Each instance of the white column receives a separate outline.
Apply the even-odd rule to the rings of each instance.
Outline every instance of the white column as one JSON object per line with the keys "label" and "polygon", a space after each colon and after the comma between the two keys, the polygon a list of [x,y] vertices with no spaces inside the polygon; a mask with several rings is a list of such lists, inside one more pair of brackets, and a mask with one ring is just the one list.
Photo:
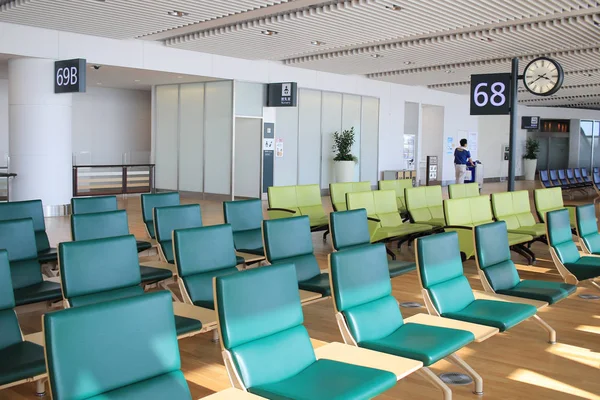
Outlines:
{"label": "white column", "polygon": [[10,171],[18,175],[12,182],[10,196],[11,201],[42,199],[46,216],[60,214],[72,197],[72,146],[71,137],[72,115],[72,94],[54,94],[54,60],[26,58],[9,60],[9,145]]}

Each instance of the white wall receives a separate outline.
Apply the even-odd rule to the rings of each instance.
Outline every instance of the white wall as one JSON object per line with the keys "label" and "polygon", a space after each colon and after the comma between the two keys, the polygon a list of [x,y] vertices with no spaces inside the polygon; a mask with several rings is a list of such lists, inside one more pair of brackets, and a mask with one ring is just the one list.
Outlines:
{"label": "white wall", "polygon": [[[443,161],[445,152],[444,153],[443,143],[445,138],[444,131],[445,108],[440,106],[422,105],[421,112],[421,130],[423,138],[421,147],[422,151],[421,160],[426,162],[426,157],[430,155],[438,155],[438,160]],[[444,173],[446,169],[443,162],[439,165],[438,180],[443,179]],[[425,184],[425,176],[421,175],[420,183]]]}
{"label": "white wall", "polygon": [[6,158],[9,152],[8,141],[8,79],[0,79],[0,166],[5,166]]}

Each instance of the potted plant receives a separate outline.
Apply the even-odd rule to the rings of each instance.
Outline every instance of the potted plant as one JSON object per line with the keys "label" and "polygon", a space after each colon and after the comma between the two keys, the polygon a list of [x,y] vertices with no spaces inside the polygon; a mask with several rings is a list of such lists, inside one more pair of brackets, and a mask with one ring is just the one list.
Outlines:
{"label": "potted plant", "polygon": [[524,169],[525,180],[535,180],[535,174],[537,166],[537,154],[539,150],[540,145],[538,140],[531,137],[528,137],[526,141],[525,153],[523,157],[525,162],[523,163]]}
{"label": "potted plant", "polygon": [[335,153],[334,160],[334,167],[336,179],[336,182],[350,182],[354,181],[355,164],[358,160],[351,152],[352,147],[355,142],[354,131],[354,126],[348,130],[344,130],[340,133],[336,131],[333,135],[334,142],[333,147],[333,152]]}

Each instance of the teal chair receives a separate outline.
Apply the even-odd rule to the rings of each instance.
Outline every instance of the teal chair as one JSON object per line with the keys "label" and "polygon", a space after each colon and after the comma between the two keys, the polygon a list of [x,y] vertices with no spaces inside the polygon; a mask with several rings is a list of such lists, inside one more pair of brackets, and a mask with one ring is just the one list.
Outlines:
{"label": "teal chair", "polygon": [[309,218],[305,216],[283,218],[263,221],[263,233],[267,260],[272,264],[286,264],[291,263],[295,265],[299,289],[319,293],[324,297],[330,296],[331,292],[328,273],[321,273],[318,263],[314,254]]}
{"label": "teal chair", "polygon": [[262,202],[260,199],[249,199],[251,200],[232,201],[224,202],[223,207],[224,219],[226,224],[230,224],[232,228],[235,247],[236,250],[242,252],[260,256],[264,256],[264,252],[261,227],[263,219]]}
{"label": "teal chair", "polygon": [[56,248],[51,248],[49,242],[46,230],[42,204],[41,200],[31,200],[29,201],[21,201],[0,203],[0,221],[18,219],[31,218],[33,222],[35,234],[35,238],[39,263],[57,263],[57,257]]}
{"label": "teal chair", "polygon": [[[71,216],[71,232],[73,241],[88,240],[129,235],[128,217],[125,210],[117,210],[97,213],[77,214]],[[141,279],[145,283],[157,282],[167,280],[173,277],[172,272],[166,269],[144,266],[140,266]],[[136,249],[140,252],[139,242],[136,241]]]}
{"label": "teal chair", "polygon": [[416,249],[417,267],[425,301],[430,314],[477,324],[495,327],[502,332],[535,315],[537,311],[536,307],[526,304],[479,299],[476,300],[468,281],[464,275],[456,232],[447,232],[423,238],[418,238],[416,242]]}
{"label": "teal chair", "polygon": [[141,194],[141,201],[142,217],[148,236],[153,239],[156,239],[153,216],[153,209],[158,207],[173,206],[180,205],[180,197],[178,192],[167,192],[165,193],[161,193]]}
{"label": "teal chair", "polygon": [[[558,210],[547,212],[546,217],[546,223],[547,235],[549,242],[550,253],[556,267],[566,283],[577,285],[580,281],[589,280],[596,287],[600,290],[600,283],[593,281],[600,276],[600,257],[592,256],[581,256],[577,247],[572,238],[571,226],[569,212],[566,208]],[[583,231],[586,232],[590,230],[589,226]]]}
{"label": "teal chair", "polygon": [[[71,205],[72,215],[96,213],[116,211],[118,210],[117,200],[117,196],[97,196],[93,197],[79,197],[71,199]],[[137,241],[138,252],[142,252],[151,249],[152,245],[149,241]]]}
{"label": "teal chair", "polygon": [[38,396],[43,396],[45,391],[45,383],[46,368],[43,347],[28,341],[24,341],[14,308],[15,306],[8,255],[7,250],[0,250],[0,361],[0,390],[27,382],[36,381],[36,391]]}
{"label": "teal chair", "polygon": [[[340,251],[370,245],[370,236],[368,224],[367,213],[365,209],[349,210],[350,211],[332,212],[330,215],[330,228],[333,246],[336,251]],[[416,270],[416,264],[410,261],[388,260],[388,264],[389,276],[392,278]]]}
{"label": "teal chair", "polygon": [[446,358],[450,361],[464,367],[465,371],[470,372],[476,382],[475,393],[483,395],[483,383],[481,377],[477,374],[461,359],[453,353],[475,340],[473,333],[467,331],[413,323],[404,323],[397,301],[392,295],[392,288],[388,272],[384,244],[379,243],[332,253],[329,260],[334,306],[339,326],[345,341],[360,347],[420,361],[425,365],[421,372],[446,394],[451,394],[450,389],[428,367],[438,361]]}
{"label": "teal chair", "polygon": [[152,399],[191,400],[191,394],[181,368],[180,357],[173,317],[173,307],[169,295],[163,291],[130,298],[100,303],[84,307],[64,310],[43,315],[43,324],[50,385],[53,399],[113,399],[142,400]]}
{"label": "teal chair", "polygon": [[215,279],[215,304],[217,308],[223,355],[230,380],[234,386],[269,399],[321,400],[340,399],[371,399],[395,385],[396,377],[394,373],[323,359],[317,360],[308,334],[303,324],[303,317],[294,267],[291,263],[253,269],[235,274],[220,276]]}
{"label": "teal chair", "polygon": [[582,250],[587,254],[596,255],[600,255],[600,234],[598,231],[596,216],[596,212],[594,204],[589,204],[576,207],[576,228]]}
{"label": "teal chair", "polygon": [[[113,300],[139,296],[144,294],[141,281],[134,235],[123,236],[63,243],[59,244],[59,254],[61,279],[65,300],[65,308],[72,307],[81,307]],[[185,317],[175,316],[175,321],[178,335],[185,335],[202,329],[201,321]],[[148,314],[148,318],[154,318],[154,314]]]}
{"label": "teal chair", "polygon": [[31,218],[0,221],[0,249],[7,249],[10,264],[11,278],[16,306],[46,301],[56,301],[62,299],[61,286],[57,283],[43,280],[38,257],[33,222]]}
{"label": "teal chair", "polygon": [[199,204],[191,204],[189,205],[183,205],[160,207],[155,207],[153,210],[154,230],[162,258],[167,262],[173,264],[174,260],[172,241],[172,234],[174,230],[179,229],[202,227],[201,209]]}
{"label": "teal chair", "polygon": [[173,245],[175,256],[181,291],[187,303],[214,310],[213,281],[214,277],[238,272],[232,229],[230,225],[215,225],[206,227],[182,229],[178,229],[173,232]]}

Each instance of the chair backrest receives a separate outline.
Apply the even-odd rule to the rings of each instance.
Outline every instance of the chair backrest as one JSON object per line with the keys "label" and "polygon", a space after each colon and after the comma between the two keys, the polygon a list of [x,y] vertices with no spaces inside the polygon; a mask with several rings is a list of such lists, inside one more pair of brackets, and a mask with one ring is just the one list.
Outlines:
{"label": "chair backrest", "polygon": [[508,237],[507,224],[503,221],[480,225],[474,228],[475,247],[477,260],[477,264],[484,273],[489,283],[495,291],[510,289],[517,285],[520,280],[517,270],[511,259]]}
{"label": "chair backrest", "polygon": [[389,275],[385,244],[379,243],[330,254],[330,269],[334,303],[336,310],[344,314],[353,338],[359,343],[364,341],[375,340],[388,336],[399,328],[404,322],[396,300],[392,295],[392,288]]}
{"label": "chair backrest", "polygon": [[172,263],[174,260],[172,245],[172,232],[177,229],[196,228],[202,226],[201,210],[199,204],[192,204],[188,205],[183,205],[163,207],[156,207],[153,209],[156,238],[160,245],[163,254],[167,262]]}
{"label": "chair backrest", "polygon": [[576,182],[575,177],[575,175],[573,169],[567,169],[566,172],[567,179],[572,183]]}
{"label": "chair backrest", "polygon": [[[168,391],[168,398],[175,400],[191,399],[191,395],[180,369],[180,359],[171,298],[168,292],[162,291],[129,298],[91,305],[87,307],[68,309],[45,314],[43,318],[46,356],[52,397],[56,399],[87,399],[114,390],[145,381],[149,384],[144,397],[148,396],[148,390],[158,393]],[[136,387],[131,387],[129,394],[133,399],[144,393],[136,393]],[[172,379],[165,381],[151,381],[168,373]]]}
{"label": "chair backrest", "polygon": [[15,306],[9,261],[7,250],[0,250],[0,338],[0,350],[22,341],[22,336],[16,315],[13,309]]}
{"label": "chair backrest", "polygon": [[493,213],[497,220],[505,221],[507,225],[508,229],[518,229],[519,227],[532,226],[536,223],[531,211],[529,199],[529,193],[526,189],[521,191],[497,193],[491,194]]}
{"label": "chair backrest", "polygon": [[362,182],[330,183],[329,187],[330,191],[330,196],[332,204],[335,211],[343,211],[347,209],[346,204],[346,193],[359,192],[371,191],[371,181],[364,181]]}
{"label": "chair backrest", "polygon": [[40,252],[50,248],[48,237],[45,230],[45,224],[42,204],[42,200],[31,200],[27,201],[21,201],[0,203],[0,221],[12,220],[17,219],[31,218],[33,222],[37,251]]}
{"label": "chair backrest", "polygon": [[288,209],[294,211],[299,212],[297,197],[296,192],[296,186],[270,186],[267,191],[268,197],[268,202],[269,208],[279,208]]}
{"label": "chair backrest", "polygon": [[548,237],[548,243],[555,251],[560,261],[564,264],[577,262],[580,258],[579,250],[573,241],[568,209],[559,209],[559,210],[551,211],[546,214],[547,221],[546,222]]}
{"label": "chair backrest", "polygon": [[129,231],[127,214],[125,210],[118,210],[105,212],[71,215],[71,228],[72,240],[76,241],[81,240],[87,240],[111,237],[128,235]]}
{"label": "chair backrest", "polygon": [[480,196],[479,187],[478,183],[467,183],[465,184],[451,184],[448,186],[449,198],[452,199],[465,198],[472,197],[476,197]]}
{"label": "chair backrest", "polygon": [[416,188],[409,188],[405,189],[405,200],[407,209],[413,221],[418,223],[430,221],[431,219],[438,218],[444,218],[443,209],[443,202],[441,186],[424,186]]}
{"label": "chair backrest", "polygon": [[283,264],[264,268],[251,269],[241,273],[216,277],[214,282],[215,290],[215,304],[217,308],[219,327],[223,347],[230,352],[235,365],[244,367],[237,369],[244,386],[248,388],[280,381],[297,374],[315,362],[316,358],[307,332],[303,325],[303,318],[295,272],[293,264]]}
{"label": "chair backrest", "polygon": [[435,307],[441,315],[462,310],[474,300],[474,295],[467,279],[464,275],[459,248],[457,232],[448,232],[416,239],[417,266],[422,287],[427,290]]}
{"label": "chair backrest", "polygon": [[600,234],[598,231],[595,208],[594,204],[587,204],[587,205],[576,206],[576,223],[578,236],[582,239],[590,252],[594,254],[600,254]]}
{"label": "chair backrest", "polygon": [[459,199],[452,199],[444,200],[444,207],[446,221],[449,226],[469,226],[492,222],[493,218],[489,196],[485,195],[476,197]]}
{"label": "chair backrest", "polygon": [[562,195],[562,190],[559,186],[554,188],[540,189],[536,189],[534,192],[534,202],[537,214],[541,222],[545,222],[545,216],[547,212],[564,208],[564,205]]}
{"label": "chair backrest", "polygon": [[396,192],[392,190],[380,190],[376,191],[373,191],[373,198],[377,217],[380,221],[382,227],[393,227],[402,225],[403,221],[397,207]]}
{"label": "chair backrest", "polygon": [[376,211],[375,204],[373,196],[373,190],[368,192],[363,192],[347,193],[346,196],[347,209],[350,210],[365,209],[369,217],[370,216],[376,216]]}
{"label": "chair backrest", "polygon": [[193,303],[208,308],[213,308],[213,287],[212,283],[213,277],[219,274],[236,272],[236,258],[231,225],[215,225],[196,228],[178,229],[173,232],[173,246],[178,273],[183,280],[186,289]]}
{"label": "chair backrest", "polygon": [[43,282],[40,265],[37,259],[37,251],[32,218],[26,218],[20,219],[0,221],[0,249],[4,249],[8,252],[13,288],[18,289]]}
{"label": "chair backrest", "polygon": [[600,184],[600,173],[596,172],[594,172],[593,177],[593,182],[596,188],[598,188]]}
{"label": "chair backrest", "polygon": [[63,294],[73,308],[103,300],[111,300],[111,296],[104,293],[113,290],[137,286],[140,294],[144,291],[139,287],[141,280],[136,242],[134,235],[59,243],[59,251],[60,271]]}
{"label": "chair backrest", "polygon": [[233,232],[238,232],[259,229],[260,231],[263,218],[262,205],[262,201],[259,199],[247,199],[249,200],[229,201],[223,203],[223,211],[225,223],[230,224]]}
{"label": "chair backrest", "polygon": [[334,249],[339,251],[356,246],[364,245],[370,243],[370,235],[367,218],[367,214],[365,209],[352,210],[330,213],[330,229],[332,237],[332,241]]}
{"label": "chair backrest", "polygon": [[574,176],[577,182],[583,182],[583,176],[582,178],[581,168],[574,168],[573,170]]}
{"label": "chair backrest", "polygon": [[154,239],[156,238],[154,230],[153,213],[153,209],[158,207],[175,206],[180,204],[180,197],[178,192],[168,192],[166,193],[142,194],[141,197],[142,217],[150,237]]}
{"label": "chair backrest", "polygon": [[412,179],[399,179],[395,180],[382,180],[378,182],[378,190],[395,190],[396,193],[398,209],[404,210],[406,209],[405,194],[405,189],[413,188],[413,183]]}
{"label": "chair backrest", "polygon": [[560,180],[559,182],[558,174],[556,170],[549,170],[549,173],[550,179],[553,185],[560,185]]}
{"label": "chair backrest", "polygon": [[547,170],[540,170],[539,173],[540,182],[541,182],[543,186],[547,188],[552,186],[552,184],[549,179],[548,172]]}
{"label": "chair backrest", "polygon": [[309,279],[320,274],[320,270],[314,254],[312,239],[308,216],[295,217],[263,221],[263,231],[266,257],[271,264],[288,263],[294,263],[296,270],[298,281]]}
{"label": "chair backrest", "polygon": [[581,173],[583,177],[588,177],[589,175],[587,170],[588,169],[584,167],[582,168],[581,169]]}
{"label": "chair backrest", "polygon": [[115,211],[118,209],[117,200],[116,196],[98,196],[94,197],[79,197],[71,199],[71,209],[73,215],[80,214],[95,213],[102,212]]}
{"label": "chair backrest", "polygon": [[569,183],[567,179],[566,173],[564,169],[561,169],[557,171],[558,173],[558,177],[561,184],[567,184]]}

